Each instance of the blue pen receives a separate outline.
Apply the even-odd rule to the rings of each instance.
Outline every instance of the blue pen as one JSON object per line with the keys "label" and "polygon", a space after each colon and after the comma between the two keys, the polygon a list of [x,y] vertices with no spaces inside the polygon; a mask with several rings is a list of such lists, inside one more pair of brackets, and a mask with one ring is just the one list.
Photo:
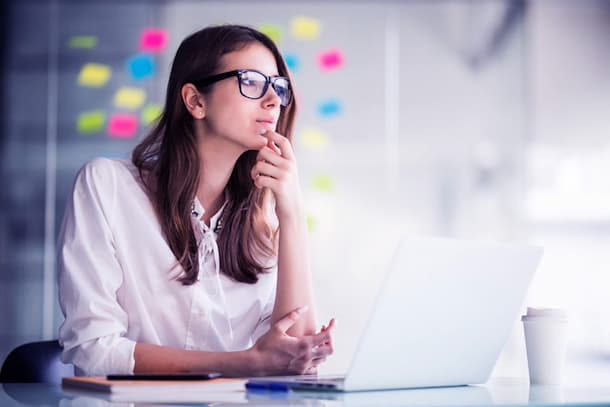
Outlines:
{"label": "blue pen", "polygon": [[273,382],[247,382],[245,386],[248,390],[261,391],[287,392],[290,391],[290,387],[284,384]]}

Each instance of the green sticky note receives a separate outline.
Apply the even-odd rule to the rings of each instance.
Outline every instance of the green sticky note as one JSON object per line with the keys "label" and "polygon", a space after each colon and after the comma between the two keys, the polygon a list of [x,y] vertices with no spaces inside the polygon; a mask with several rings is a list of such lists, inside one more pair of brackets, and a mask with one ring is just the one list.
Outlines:
{"label": "green sticky note", "polygon": [[103,131],[106,118],[104,111],[100,110],[95,110],[93,111],[85,112],[80,114],[77,119],[77,132],[84,134],[88,134]]}
{"label": "green sticky note", "polygon": [[312,180],[312,186],[316,189],[324,192],[328,192],[332,191],[334,187],[334,183],[332,179],[329,175],[316,175]]}
{"label": "green sticky note", "polygon": [[74,36],[70,37],[68,44],[70,48],[89,49],[93,48],[97,45],[98,39],[96,36],[84,35],[79,36]]}
{"label": "green sticky note", "polygon": [[308,232],[312,233],[315,230],[317,222],[315,217],[312,215],[308,214],[306,217]]}
{"label": "green sticky note", "polygon": [[282,29],[280,26],[273,24],[261,24],[259,27],[259,31],[260,31],[269,37],[277,44],[281,41],[282,33]]}
{"label": "green sticky note", "polygon": [[141,114],[141,120],[144,125],[149,125],[158,119],[161,115],[163,111],[162,106],[154,104],[147,104],[144,108]]}

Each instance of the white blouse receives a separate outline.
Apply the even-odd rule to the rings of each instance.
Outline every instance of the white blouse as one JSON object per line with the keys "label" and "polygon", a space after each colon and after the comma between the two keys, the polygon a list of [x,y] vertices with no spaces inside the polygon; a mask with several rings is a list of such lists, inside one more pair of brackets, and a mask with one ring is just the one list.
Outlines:
{"label": "white blouse", "polygon": [[138,342],[195,350],[216,351],[234,351],[247,349],[261,336],[268,331],[275,298],[277,274],[275,265],[269,273],[260,274],[257,284],[235,282],[221,273],[216,232],[222,209],[211,218],[209,227],[200,219],[205,211],[196,199],[193,205],[193,221],[199,246],[200,271],[198,281],[187,287],[175,279],[184,271],[176,263],[176,258],[167,244],[151,202],[145,192],[134,165],[128,160],[98,158],[86,164],[77,175],[72,195],[68,202],[58,242],[58,270],[59,300],[65,319],[59,330],[59,340],[63,348],[62,361],[75,365],[77,374],[98,375],[134,372],[134,345]]}

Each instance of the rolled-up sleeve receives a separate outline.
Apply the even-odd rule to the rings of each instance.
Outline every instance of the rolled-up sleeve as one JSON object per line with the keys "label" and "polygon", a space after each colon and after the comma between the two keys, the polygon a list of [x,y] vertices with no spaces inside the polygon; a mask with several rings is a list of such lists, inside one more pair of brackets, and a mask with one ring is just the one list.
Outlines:
{"label": "rolled-up sleeve", "polygon": [[271,271],[267,277],[270,279],[271,289],[268,297],[263,306],[260,318],[252,334],[252,342],[254,343],[262,336],[270,330],[271,326],[271,319],[274,308],[276,296],[277,282],[277,266],[274,266]]}
{"label": "rolled-up sleeve", "polygon": [[63,347],[62,362],[75,364],[77,374],[102,375],[114,373],[133,373],[135,361],[134,357],[135,341],[125,338],[128,325],[128,316],[117,300],[117,293],[123,282],[123,272],[117,259],[111,224],[116,209],[116,174],[109,159],[96,159],[85,165],[77,175],[72,194],[68,200],[62,226],[58,240],[58,283],[60,304],[65,320],[59,329],[59,341]]}

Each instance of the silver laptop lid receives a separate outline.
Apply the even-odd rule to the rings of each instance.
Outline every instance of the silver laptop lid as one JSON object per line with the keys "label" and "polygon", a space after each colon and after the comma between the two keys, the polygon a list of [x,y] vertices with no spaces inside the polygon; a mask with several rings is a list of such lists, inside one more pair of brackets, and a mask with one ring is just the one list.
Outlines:
{"label": "silver laptop lid", "polygon": [[346,391],[419,387],[445,386],[482,383],[486,381],[517,317],[528,286],[542,255],[542,248],[520,244],[506,244],[435,238],[423,239],[405,239],[399,244],[348,372],[344,385]]}

